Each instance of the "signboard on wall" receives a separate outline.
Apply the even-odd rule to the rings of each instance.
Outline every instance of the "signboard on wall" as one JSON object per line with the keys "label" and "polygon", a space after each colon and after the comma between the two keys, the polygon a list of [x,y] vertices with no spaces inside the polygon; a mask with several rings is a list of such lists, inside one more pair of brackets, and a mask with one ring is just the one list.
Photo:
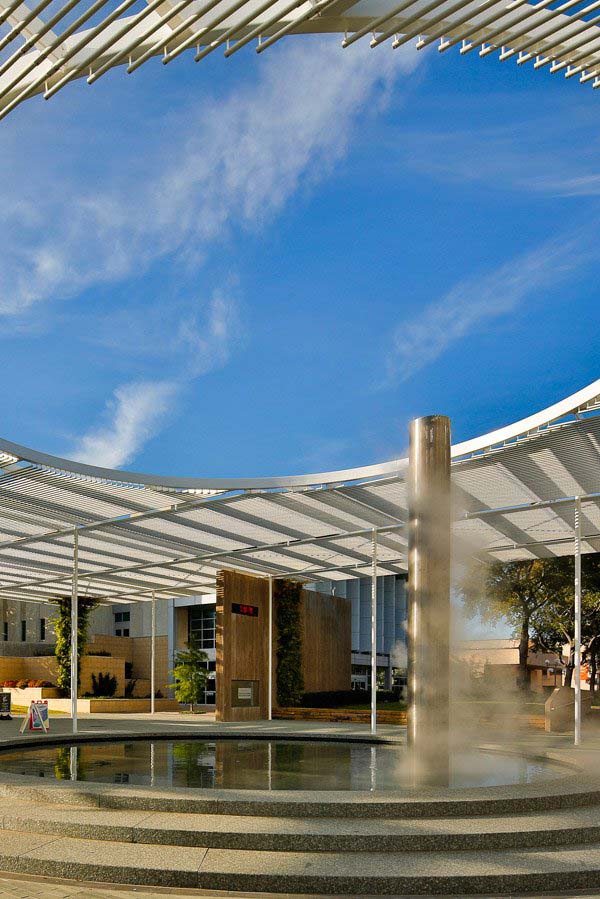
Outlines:
{"label": "signboard on wall", "polygon": [[255,707],[259,705],[259,681],[237,680],[233,680],[231,684],[232,693],[231,706],[236,708],[251,707]]}
{"label": "signboard on wall", "polygon": [[232,613],[242,615],[249,617],[257,618],[259,610],[257,606],[245,604],[236,603],[232,603]]}

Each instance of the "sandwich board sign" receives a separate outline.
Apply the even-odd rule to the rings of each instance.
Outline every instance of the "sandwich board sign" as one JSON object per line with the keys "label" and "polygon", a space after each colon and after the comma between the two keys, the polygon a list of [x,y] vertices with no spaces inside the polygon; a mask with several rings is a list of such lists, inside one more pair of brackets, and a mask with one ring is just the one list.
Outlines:
{"label": "sandwich board sign", "polygon": [[0,692],[0,720],[12,720],[11,709],[11,692]]}
{"label": "sandwich board sign", "polygon": [[27,727],[31,731],[38,731],[43,730],[46,734],[49,730],[49,719],[48,702],[47,701],[31,701],[27,714],[23,721],[20,730],[22,734]]}

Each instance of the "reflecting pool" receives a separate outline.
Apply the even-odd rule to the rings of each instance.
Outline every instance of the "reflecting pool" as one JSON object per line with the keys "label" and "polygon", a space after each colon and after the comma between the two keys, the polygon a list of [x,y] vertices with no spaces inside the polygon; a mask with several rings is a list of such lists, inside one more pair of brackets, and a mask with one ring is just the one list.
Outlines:
{"label": "reflecting pool", "polygon": [[[56,779],[143,786],[275,790],[385,791],[409,789],[415,785],[409,756],[405,747],[397,745],[333,742],[237,739],[227,740],[177,740],[98,742],[42,748],[38,747],[0,752],[0,770],[7,773]],[[565,776],[566,768],[543,760],[479,750],[455,753],[451,756],[449,787],[480,787],[511,784],[529,784]]]}

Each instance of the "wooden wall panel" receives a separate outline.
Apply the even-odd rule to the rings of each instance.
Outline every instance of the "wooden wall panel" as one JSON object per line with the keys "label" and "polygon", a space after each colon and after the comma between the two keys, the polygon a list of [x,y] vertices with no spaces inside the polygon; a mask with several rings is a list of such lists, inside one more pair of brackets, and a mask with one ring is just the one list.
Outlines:
{"label": "wooden wall panel", "polygon": [[[220,571],[217,578],[216,633],[216,718],[223,721],[242,720],[255,720],[267,717],[268,626],[268,581],[232,571]],[[231,682],[235,680],[259,681],[259,705],[255,707],[231,708]],[[258,607],[258,617],[254,618],[232,613],[232,603],[239,603]]]}
{"label": "wooden wall panel", "polygon": [[303,672],[306,692],[341,690],[350,690],[351,683],[351,601],[343,597],[321,594],[311,590],[303,590],[303,609],[302,613],[304,637]]}
{"label": "wooden wall panel", "polygon": [[[216,719],[224,721],[245,721],[267,718],[268,655],[268,580],[232,571],[220,571],[217,578],[216,608]],[[306,692],[349,690],[351,686],[351,601],[345,598],[321,594],[308,590],[302,590],[301,623],[303,634],[303,670]],[[259,705],[255,707],[231,707],[232,682],[236,680],[259,681]],[[232,612],[232,602],[258,607],[258,618],[247,617]],[[276,615],[274,611],[273,684],[273,702],[275,707],[277,694],[276,673]]]}

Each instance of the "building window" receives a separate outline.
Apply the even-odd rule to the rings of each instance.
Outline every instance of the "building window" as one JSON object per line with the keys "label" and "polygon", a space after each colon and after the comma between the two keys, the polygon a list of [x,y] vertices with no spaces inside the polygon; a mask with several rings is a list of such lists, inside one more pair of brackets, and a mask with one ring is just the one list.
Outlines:
{"label": "building window", "polygon": [[46,638],[46,618],[39,618],[39,641],[44,642]]}
{"label": "building window", "polygon": [[[121,625],[125,623],[129,624],[130,620],[130,611],[123,611],[119,612],[114,612],[114,619],[115,627],[114,634],[118,637],[124,636],[129,638],[130,630],[128,626],[124,628]],[[115,626],[119,624],[119,628]]]}
{"label": "building window", "polygon": [[195,642],[200,649],[215,649],[215,627],[216,605],[200,605],[189,608],[189,629],[188,634],[189,642]]}
{"label": "building window", "polygon": [[7,642],[9,638],[9,626],[8,621],[4,621],[3,626],[3,638],[4,642]]}
{"label": "building window", "polygon": [[25,642],[27,638],[27,624],[26,620],[21,620],[21,642]]}

